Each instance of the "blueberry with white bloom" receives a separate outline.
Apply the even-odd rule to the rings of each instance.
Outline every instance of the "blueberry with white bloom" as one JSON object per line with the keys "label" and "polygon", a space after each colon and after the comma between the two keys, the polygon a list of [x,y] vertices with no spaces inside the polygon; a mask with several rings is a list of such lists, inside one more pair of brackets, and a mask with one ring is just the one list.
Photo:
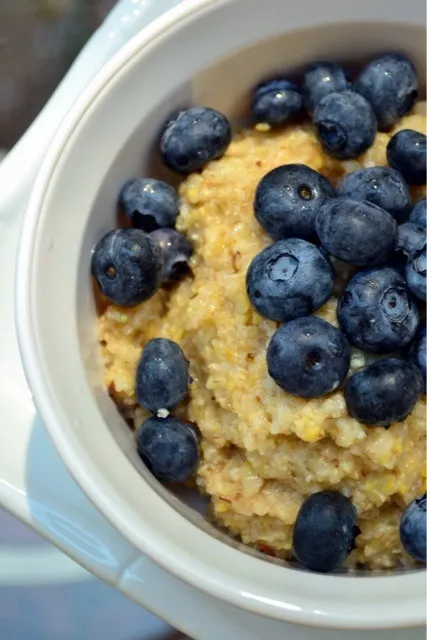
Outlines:
{"label": "blueberry with white bloom", "polygon": [[132,222],[133,226],[147,232],[151,232],[155,229],[169,227],[173,227],[179,211],[179,200],[178,195],[175,189],[163,181],[151,178],[138,178],[125,183],[120,193],[119,200],[120,206],[125,214]]}
{"label": "blueberry with white bloom", "polygon": [[423,380],[420,371],[412,362],[398,358],[389,358],[380,360],[353,374],[348,380],[344,390],[344,395],[349,414],[355,419],[363,424],[370,426],[381,426],[387,428],[393,423],[403,421],[413,410],[423,391]]}
{"label": "blueberry with white bloom", "polygon": [[387,130],[397,123],[400,118],[410,111],[417,97],[418,91],[418,80],[415,66],[407,57],[399,53],[389,53],[371,60],[362,70],[355,82],[354,90],[363,95],[373,107],[378,123],[378,127],[381,132]]}
{"label": "blueberry with white bloom", "polygon": [[314,111],[313,121],[316,132],[324,150],[336,158],[343,159],[357,158],[373,144],[376,133],[376,118],[371,106],[364,97],[352,91],[346,91],[330,93],[318,103]]}
{"label": "blueberry with white bloom", "polygon": [[188,368],[188,363],[182,350],[178,344],[165,338],[157,338],[149,341],[144,348],[136,371],[136,396],[140,405],[151,412],[155,413],[163,409],[171,409],[181,402],[188,394],[190,379]]}
{"label": "blueberry with white bloom", "polygon": [[387,146],[387,158],[390,166],[400,172],[408,184],[413,185],[426,185],[426,164],[427,160],[426,145],[426,135],[417,131],[408,129],[404,129],[392,136]]}
{"label": "blueberry with white bloom", "polygon": [[411,202],[409,190],[407,185],[400,173],[388,167],[377,166],[358,170],[348,174],[343,178],[338,187],[338,194],[358,201],[367,201],[382,208],[389,213],[400,223],[405,222],[409,215],[411,208]]}
{"label": "blueberry with white bloom", "polygon": [[401,349],[410,344],[416,334],[419,324],[419,314],[416,302],[409,291],[404,278],[397,270],[389,267],[378,268],[360,271],[353,276],[339,300],[337,310],[337,317],[342,330],[351,344],[363,350],[381,354],[387,354]]}
{"label": "blueberry with white bloom", "polygon": [[306,317],[292,320],[277,330],[273,336],[268,346],[267,353],[268,370],[270,375],[282,389],[294,395],[309,398],[323,396],[337,389],[342,383],[348,373],[350,362],[350,349],[347,341],[342,332],[327,322],[317,317]]}
{"label": "blueberry with white bloom", "polygon": [[288,164],[277,167],[266,174],[259,183],[256,190],[254,204],[254,210],[256,218],[261,226],[276,240],[287,238],[300,238],[310,241],[316,241],[315,220],[317,211],[326,198],[335,197],[335,192],[331,184],[324,176],[304,164]]}
{"label": "blueberry with white bloom", "polygon": [[302,97],[294,83],[282,77],[277,77],[261,83],[255,89],[253,93],[251,109],[254,120],[257,122],[267,123],[271,125],[278,125],[286,123],[300,113],[302,108]]}
{"label": "blueberry with white bloom", "polygon": [[160,142],[160,150],[163,161],[167,167],[176,172],[185,174],[200,170],[209,162],[222,156],[227,149],[231,141],[231,126],[225,115],[211,108],[196,106],[180,112],[167,122],[162,134]]}
{"label": "blueberry with white bloom", "polygon": [[415,559],[422,563],[426,564],[426,558],[427,536],[426,532],[427,526],[427,493],[411,502],[403,513],[400,524],[400,538],[405,551]]}
{"label": "blueberry with white bloom", "polygon": [[360,533],[357,512],[354,506],[348,498],[338,491],[334,490],[324,490],[313,494],[304,501],[298,513],[293,532],[293,542],[292,546],[294,555],[303,566],[310,570],[325,573],[340,568],[356,545],[356,538]]}
{"label": "blueberry with white bloom", "polygon": [[339,64],[328,61],[319,61],[311,64],[307,67],[304,73],[302,89],[303,93],[304,105],[308,112],[312,113],[317,104],[327,95],[338,92],[351,89],[351,82],[348,74]]}
{"label": "blueberry with white bloom", "polygon": [[132,307],[150,298],[157,290],[160,285],[162,261],[159,248],[147,234],[138,229],[118,229],[110,232],[103,236],[93,250],[91,268],[92,274],[97,281],[101,291],[105,298],[114,304],[123,307]]}
{"label": "blueberry with white bloom", "polygon": [[327,252],[344,262],[358,266],[370,266],[386,263],[394,247],[396,231],[396,221],[388,212],[369,202],[361,202],[343,197],[332,199],[327,199],[320,207],[316,216],[315,227],[322,246]]}
{"label": "blueberry with white bloom", "polygon": [[292,238],[286,240],[282,240],[265,249],[253,259],[247,272],[246,284],[248,296],[252,305],[259,314],[269,319],[281,322],[307,315],[321,306],[332,294],[334,283],[334,272],[327,255],[319,248],[301,239]]}
{"label": "blueberry with white bloom", "polygon": [[137,433],[137,450],[139,455],[148,468],[158,480],[174,483],[187,481],[195,472],[200,458],[200,449],[197,434],[192,424],[184,422],[173,416],[163,418],[151,417],[142,423]]}

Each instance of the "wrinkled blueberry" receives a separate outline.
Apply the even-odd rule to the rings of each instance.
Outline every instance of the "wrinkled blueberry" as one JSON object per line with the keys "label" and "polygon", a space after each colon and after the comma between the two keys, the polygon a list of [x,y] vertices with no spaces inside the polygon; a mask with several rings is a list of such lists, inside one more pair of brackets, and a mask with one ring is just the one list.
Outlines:
{"label": "wrinkled blueberry", "polygon": [[101,291],[105,298],[114,304],[123,307],[132,307],[151,297],[159,287],[161,276],[161,257],[160,250],[147,234],[138,229],[119,229],[108,233],[98,242],[93,251],[91,267],[92,274],[97,281]]}
{"label": "wrinkled blueberry", "polygon": [[390,353],[406,346],[414,339],[419,323],[419,315],[416,303],[409,292],[404,278],[397,270],[388,267],[359,271],[352,277],[338,303],[337,317],[342,330],[351,344],[363,350],[383,354]]}
{"label": "wrinkled blueberry", "polygon": [[329,253],[344,262],[359,266],[367,266],[380,264],[386,262],[394,246],[396,231],[396,223],[393,217],[384,210],[368,202],[360,202],[347,198],[340,197],[333,199],[327,199],[320,207],[316,216],[315,227],[323,248]]}
{"label": "wrinkled blueberry", "polygon": [[426,198],[420,200],[415,204],[409,217],[409,222],[416,224],[425,228],[427,227],[427,209],[426,205],[427,201]]}
{"label": "wrinkled blueberry", "polygon": [[417,252],[424,248],[426,244],[426,229],[418,225],[409,222],[398,226],[397,231],[395,252],[398,257],[403,255],[406,260],[413,258]]}
{"label": "wrinkled blueberry", "polygon": [[360,531],[358,524],[357,511],[348,498],[338,491],[334,490],[324,490],[313,494],[304,501],[298,513],[293,532],[293,554],[302,565],[310,570],[320,572],[329,572],[341,567],[355,546],[355,540]]}
{"label": "wrinkled blueberry", "polygon": [[354,85],[355,91],[363,95],[372,106],[376,116],[379,130],[383,131],[389,129],[403,116],[410,111],[417,97],[418,83],[415,66],[407,57],[397,53],[390,53],[376,58],[368,63],[362,70]]}
{"label": "wrinkled blueberry", "polygon": [[165,165],[172,170],[181,173],[188,173],[202,169],[207,163],[222,156],[225,152],[231,140],[231,129],[230,124],[225,115],[213,109],[204,107],[193,107],[179,113],[168,121],[162,134],[160,142],[160,150]]}
{"label": "wrinkled blueberry", "polygon": [[426,247],[420,251],[418,251],[408,263],[406,267],[405,274],[408,285],[413,294],[422,301],[426,301],[426,286],[427,264]]}
{"label": "wrinkled blueberry", "polygon": [[150,237],[157,243],[161,250],[163,262],[162,273],[162,282],[167,283],[176,282],[189,272],[189,260],[192,254],[192,246],[186,236],[172,229],[160,229],[151,233]]}
{"label": "wrinkled blueberry", "polygon": [[355,158],[368,149],[374,142],[376,131],[376,121],[374,113],[369,103],[360,95],[351,91],[344,91],[328,94],[317,105],[314,112],[313,121],[316,131],[324,150],[333,156],[342,159]]}
{"label": "wrinkled blueberry", "polygon": [[400,172],[408,184],[413,185],[426,185],[426,163],[427,159],[426,148],[426,135],[410,129],[406,129],[398,132],[391,138],[387,146],[387,158],[390,166]]}
{"label": "wrinkled blueberry", "polygon": [[139,404],[146,409],[154,413],[162,409],[171,409],[181,402],[188,393],[189,381],[188,363],[183,352],[177,343],[167,339],[160,338],[150,340],[144,347],[136,372],[136,396]]}
{"label": "wrinkled blueberry", "polygon": [[329,260],[323,252],[312,244],[300,239],[289,239],[280,241],[265,249],[253,259],[248,269],[246,283],[248,296],[252,305],[258,313],[264,317],[277,321],[285,321],[307,315],[321,306],[331,295],[334,284],[334,272]]}
{"label": "wrinkled blueberry", "polygon": [[408,188],[400,173],[388,167],[377,166],[358,170],[345,176],[338,187],[338,194],[358,201],[368,201],[380,207],[389,213],[399,222],[403,222],[407,220],[411,207],[411,202]]}
{"label": "wrinkled blueberry", "polygon": [[189,479],[196,470],[199,459],[199,444],[196,432],[192,425],[171,416],[164,418],[151,417],[143,422],[137,433],[137,451],[142,460],[157,479],[168,482],[183,482]]}
{"label": "wrinkled blueberry", "polygon": [[275,239],[290,238],[295,237],[313,241],[316,237],[315,224],[315,216],[319,207],[327,197],[334,197],[335,193],[333,188],[326,178],[306,165],[298,164],[288,164],[273,169],[262,178],[258,185],[255,196],[254,209],[256,218],[262,227]]}
{"label": "wrinkled blueberry", "polygon": [[252,99],[252,114],[255,121],[267,123],[271,125],[275,125],[284,124],[301,112],[302,106],[302,97],[294,83],[281,77],[277,77],[260,84],[255,88]]}
{"label": "wrinkled blueberry", "polygon": [[133,226],[147,232],[153,231],[155,229],[174,226],[176,218],[179,212],[179,199],[176,190],[166,183],[160,180],[149,178],[139,178],[127,182],[122,189],[119,198],[119,203],[124,213],[131,219]]}
{"label": "wrinkled blueberry", "polygon": [[339,330],[327,322],[317,317],[302,317],[291,321],[277,330],[271,339],[267,351],[267,360],[269,374],[281,388],[294,395],[309,398],[322,396],[331,392],[340,386],[348,373],[350,362],[350,350],[347,340]]}
{"label": "wrinkled blueberry", "polygon": [[425,323],[420,329],[409,350],[408,356],[411,361],[417,366],[421,373],[423,377],[424,381],[424,393],[425,391],[427,363],[427,348],[426,327]]}
{"label": "wrinkled blueberry", "polygon": [[346,90],[351,89],[351,83],[348,75],[342,67],[334,62],[321,61],[310,64],[307,68],[304,74],[302,87],[304,106],[309,113],[312,113],[317,104],[327,95]]}
{"label": "wrinkled blueberry", "polygon": [[396,358],[389,358],[380,360],[353,374],[348,380],[344,389],[344,395],[348,411],[353,418],[366,425],[388,427],[395,422],[401,422],[411,413],[423,390],[423,382],[421,374],[418,369],[412,362]]}
{"label": "wrinkled blueberry", "polygon": [[427,536],[426,532],[427,526],[427,495],[426,493],[421,497],[416,499],[410,503],[402,515],[400,525],[400,538],[405,551],[411,556],[420,562],[426,564],[426,556]]}

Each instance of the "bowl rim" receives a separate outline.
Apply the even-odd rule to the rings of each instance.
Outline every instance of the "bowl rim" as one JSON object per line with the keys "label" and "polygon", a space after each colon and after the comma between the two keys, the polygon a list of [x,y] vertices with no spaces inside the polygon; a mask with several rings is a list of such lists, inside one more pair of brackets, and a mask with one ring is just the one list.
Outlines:
{"label": "bowl rim", "polygon": [[[19,346],[26,376],[39,412],[55,446],[73,477],[94,504],[126,539],[164,568],[185,581],[217,598],[228,601],[243,609],[285,621],[313,626],[346,629],[378,629],[419,626],[425,623],[425,604],[423,596],[424,571],[418,571],[392,576],[346,577],[303,574],[319,594],[330,588],[332,593],[347,593],[348,599],[362,597],[364,583],[368,578],[370,590],[378,587],[378,593],[391,605],[393,593],[395,600],[409,596],[412,606],[388,607],[388,613],[375,614],[374,607],[380,602],[360,604],[367,609],[358,608],[339,613],[332,608],[326,612],[316,609],[316,602],[305,608],[298,606],[284,588],[283,600],[264,598],[258,594],[248,592],[238,576],[235,587],[230,587],[205,573],[207,565],[194,557],[194,565],[183,566],[171,553],[171,548],[147,542],[110,498],[108,484],[81,449],[71,444],[61,424],[61,415],[56,409],[49,386],[38,372],[43,369],[35,338],[35,329],[32,313],[31,280],[32,267],[35,257],[35,241],[40,216],[46,205],[47,193],[58,172],[58,165],[65,155],[79,123],[97,97],[101,95],[120,73],[124,72],[145,49],[166,33],[171,28],[186,24],[208,9],[230,4],[235,0],[188,0],[159,18],[143,31],[132,38],[101,70],[73,105],[54,136],[36,179],[22,227],[17,261],[15,314]],[[232,549],[229,555],[237,561],[237,553],[248,563],[255,562],[268,565],[257,558],[252,558]],[[296,573],[292,568],[280,567],[280,571],[287,574],[290,586]],[[194,537],[211,536],[194,528]],[[166,507],[179,516],[170,505]],[[401,581],[397,591],[397,579]]]}

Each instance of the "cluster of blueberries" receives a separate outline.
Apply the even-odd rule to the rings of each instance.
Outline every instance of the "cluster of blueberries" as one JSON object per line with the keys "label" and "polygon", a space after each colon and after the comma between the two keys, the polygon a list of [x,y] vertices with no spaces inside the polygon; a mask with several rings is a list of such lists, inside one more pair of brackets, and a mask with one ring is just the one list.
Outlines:
{"label": "cluster of blueberries", "polygon": [[[404,129],[392,137],[386,150],[390,167],[375,167],[348,174],[335,191],[327,179],[305,165],[287,164],[268,173],[258,185],[254,205],[255,217],[275,242],[253,259],[247,273],[247,292],[252,305],[263,317],[285,324],[276,331],[267,349],[268,372],[289,393],[309,398],[325,395],[342,385],[350,369],[350,344],[370,353],[388,355],[349,377],[344,392],[349,413],[364,424],[385,427],[408,416],[426,385],[426,328],[420,321],[420,301],[426,301],[426,199],[411,206],[408,186],[426,183],[426,135]],[[371,61],[352,84],[346,71],[336,63],[320,62],[309,66],[304,74],[301,91],[288,78],[276,77],[260,84],[253,92],[251,108],[253,120],[274,126],[286,123],[305,110],[312,116],[314,128],[325,151],[338,159],[356,158],[372,144],[377,130],[387,130],[412,108],[417,94],[417,77],[413,64],[401,54],[388,54]],[[151,297],[162,286],[170,286],[188,272],[192,248],[187,238],[173,228],[180,208],[177,192],[160,179],[140,178],[125,183],[118,201],[133,227],[114,230],[101,237],[92,254],[92,273],[105,299],[121,307],[132,307]],[[139,404],[153,414],[137,431],[137,452],[156,478],[168,482],[184,482],[194,473],[201,455],[197,427],[168,414],[186,397],[191,381],[185,356],[178,344],[166,339],[154,339],[145,345],[136,373],[136,393]],[[308,497],[299,511],[293,534],[293,554],[306,568],[326,572],[340,567],[354,547],[358,530],[356,509],[339,491],[321,491]],[[231,127],[226,117],[214,109],[194,106],[171,117],[160,136],[160,151],[165,166],[180,174],[193,173],[224,154],[231,140]],[[412,502],[401,517],[400,536],[406,551],[422,563],[426,560],[426,495]],[[327,301],[334,289],[334,259],[358,267],[339,300],[337,316],[341,330],[310,314]]]}

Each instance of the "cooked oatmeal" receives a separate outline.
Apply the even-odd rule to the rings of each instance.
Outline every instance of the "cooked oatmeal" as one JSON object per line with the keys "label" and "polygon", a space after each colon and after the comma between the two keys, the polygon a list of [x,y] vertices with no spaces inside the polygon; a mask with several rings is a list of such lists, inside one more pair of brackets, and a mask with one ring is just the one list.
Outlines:
{"label": "cooked oatmeal", "polygon": [[[269,170],[286,163],[303,163],[323,174],[334,184],[346,173],[362,167],[387,164],[385,149],[393,132],[406,128],[426,132],[425,103],[421,103],[390,133],[378,133],[374,145],[356,161],[339,161],[324,154],[310,124],[289,125],[274,131],[264,124],[237,134],[223,157],[183,181],[180,188],[182,205],[176,228],[191,240],[195,249],[191,262],[192,273],[171,290],[161,290],[149,300],[129,310],[109,305],[99,319],[99,338],[105,363],[106,386],[126,417],[137,427],[148,414],[137,405],[135,394],[135,371],[145,342],[156,337],[166,337],[179,343],[190,362],[192,382],[188,401],[174,413],[198,424],[201,434],[202,459],[197,472],[197,487],[210,497],[212,518],[243,542],[279,556],[290,557],[293,525],[301,504],[308,495],[325,488],[335,488],[351,499],[358,511],[361,531],[346,566],[366,565],[371,568],[389,568],[414,562],[404,551],[399,538],[399,523],[403,507],[426,490],[426,405],[424,396],[406,420],[387,429],[364,426],[349,416],[341,390],[320,398],[306,399],[290,395],[277,386],[267,373],[266,347],[278,324],[260,317],[251,306],[246,293],[246,271],[253,257],[273,241],[260,227],[253,214],[254,191],[259,181]],[[316,314],[336,326],[336,297],[332,297]],[[353,349],[351,372],[363,367],[370,356]],[[337,292],[353,268],[338,264]],[[412,189],[415,200],[425,194],[425,186]]]}

